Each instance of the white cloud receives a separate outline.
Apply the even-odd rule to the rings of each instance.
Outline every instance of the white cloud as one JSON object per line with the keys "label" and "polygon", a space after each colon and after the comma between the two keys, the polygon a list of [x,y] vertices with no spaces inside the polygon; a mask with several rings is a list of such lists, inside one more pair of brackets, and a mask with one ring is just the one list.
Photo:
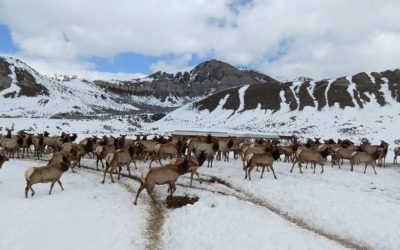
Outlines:
{"label": "white cloud", "polygon": [[[381,70],[400,67],[400,24],[397,19],[400,8],[400,0],[376,0],[333,0],[286,0],[256,0],[248,4],[238,5],[233,11],[231,7],[238,0],[220,0],[212,1],[200,0],[188,1],[184,0],[112,1],[86,0],[53,1],[49,0],[32,1],[12,0],[0,0],[0,23],[6,24],[12,32],[12,37],[20,49],[19,56],[30,59],[37,66],[51,70],[64,70],[91,71],[94,67],[85,59],[92,56],[103,57],[112,57],[118,54],[128,52],[155,57],[175,54],[175,58],[157,61],[151,65],[151,70],[171,70],[186,67],[190,60],[190,55],[195,54],[201,57],[209,54],[233,64],[249,65],[267,74],[294,77],[302,75],[318,78],[344,75],[366,70]],[[292,40],[285,54],[275,60],[268,60],[269,56],[275,53],[281,42],[286,39]]]}

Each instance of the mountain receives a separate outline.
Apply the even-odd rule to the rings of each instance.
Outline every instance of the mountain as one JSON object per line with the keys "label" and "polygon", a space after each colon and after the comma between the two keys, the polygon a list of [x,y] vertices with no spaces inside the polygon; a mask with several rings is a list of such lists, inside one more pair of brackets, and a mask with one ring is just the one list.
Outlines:
{"label": "mountain", "polygon": [[0,115],[5,116],[23,117],[32,116],[49,117],[70,114],[87,116],[103,114],[125,114],[166,113],[189,102],[200,99],[216,91],[247,84],[253,84],[277,81],[265,75],[252,71],[246,71],[240,70],[226,63],[215,60],[207,61],[196,66],[189,72],[180,72],[173,74],[158,72],[147,77],[130,81],[121,81],[115,80],[111,82],[98,80],[92,82],[80,79],[74,79],[67,81],[59,81],[40,74],[26,64],[17,59],[0,57],[0,100],[6,104],[0,111]]}
{"label": "mountain", "polygon": [[245,84],[251,84],[277,82],[276,80],[266,75],[253,71],[238,69],[227,63],[216,60],[211,60],[202,63],[196,66],[192,70],[173,74],[162,72],[157,72],[145,78],[137,79],[130,81],[116,81],[110,82],[98,80],[93,82],[97,85],[110,91],[120,94],[124,94],[130,96],[146,97],[151,96],[158,98],[162,102],[166,102],[173,106],[180,106],[184,104],[217,91],[223,90],[228,88],[242,86]]}
{"label": "mountain", "polygon": [[392,141],[396,135],[392,134],[400,123],[400,69],[381,72],[364,72],[350,76],[318,81],[307,81],[287,82],[275,82],[264,84],[255,84],[232,88],[215,93],[201,100],[186,105],[168,114],[161,120],[151,124],[151,129],[160,129],[166,131],[175,129],[224,130],[233,131],[237,130],[256,131],[264,133],[293,134],[303,137],[308,136],[325,137],[323,136],[360,138],[365,136],[372,139],[385,138]]}
{"label": "mountain", "polygon": [[[72,77],[57,79],[42,75],[25,63],[15,58],[0,57],[0,100],[2,104],[0,108],[0,118],[3,118],[2,122],[15,123],[15,119],[19,118],[25,122],[25,118],[35,118],[37,129],[41,128],[39,119],[71,119],[75,121],[82,121],[86,119],[100,121],[98,129],[104,127],[110,130],[141,128],[143,123],[160,119],[167,113],[190,102],[200,100],[204,97],[217,91],[249,84],[272,83],[277,81],[258,72],[246,70],[240,70],[226,63],[215,60],[207,61],[198,65],[188,72],[180,72],[173,74],[158,72],[147,77],[130,81],[105,81],[101,80],[89,81]],[[46,123],[54,125],[63,129],[63,122],[58,122],[47,120]],[[82,123],[78,127],[83,129],[86,125]]]}

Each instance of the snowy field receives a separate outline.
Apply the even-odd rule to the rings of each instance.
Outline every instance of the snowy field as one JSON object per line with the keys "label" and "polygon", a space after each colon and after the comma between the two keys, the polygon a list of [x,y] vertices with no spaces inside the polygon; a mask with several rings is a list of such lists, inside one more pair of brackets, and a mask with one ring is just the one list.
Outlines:
{"label": "snowy field", "polygon": [[[341,249],[345,248],[400,249],[400,240],[397,234],[400,223],[400,169],[396,167],[377,168],[378,176],[370,168],[365,175],[361,166],[355,168],[354,172],[349,172],[349,165],[339,169],[326,166],[324,174],[319,174],[320,170],[317,165],[317,174],[313,175],[311,169],[303,169],[304,174],[300,174],[297,167],[290,175],[290,163],[275,162],[275,169],[278,180],[274,180],[271,174],[266,172],[263,179],[259,178],[259,172],[252,171],[252,181],[244,180],[244,173],[240,161],[215,162],[213,170],[202,166],[199,171],[204,181],[201,185],[196,179],[192,188],[188,187],[189,179],[186,175],[179,179],[176,194],[200,198],[196,204],[170,210],[164,206],[164,200],[167,195],[167,186],[156,186],[157,204],[152,203],[146,192],[141,193],[136,207],[132,204],[139,182],[124,177],[113,185],[107,175],[105,185],[101,184],[102,173],[81,168],[74,174],[69,171],[62,178],[64,192],[56,184],[51,196],[47,195],[50,184],[39,184],[32,186],[36,191],[36,196],[24,198],[24,172],[27,167],[44,165],[42,161],[24,160],[12,160],[5,163],[0,172],[0,221],[0,249],[276,249]],[[132,171],[136,177],[149,164],[140,162],[139,169]],[[95,167],[93,159],[83,159],[82,165]],[[219,181],[211,183],[212,177],[217,177]]]}

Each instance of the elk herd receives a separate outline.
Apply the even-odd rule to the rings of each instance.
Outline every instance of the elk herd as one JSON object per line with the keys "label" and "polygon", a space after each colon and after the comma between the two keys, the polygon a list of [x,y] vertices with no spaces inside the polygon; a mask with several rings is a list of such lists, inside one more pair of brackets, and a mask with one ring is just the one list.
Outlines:
{"label": "elk herd", "polygon": [[[32,197],[35,193],[31,186],[37,183],[51,183],[49,195],[56,181],[63,191],[64,189],[60,180],[63,173],[70,169],[73,173],[76,166],[80,167],[82,158],[86,156],[95,160],[97,171],[100,163],[104,172],[102,183],[105,183],[107,174],[114,183],[113,173],[120,177],[122,168],[127,168],[128,175],[132,176],[130,167],[131,162],[137,170],[136,161],[149,161],[149,167],[140,174],[140,185],[134,202],[135,206],[141,191],[145,189],[150,197],[154,200],[153,192],[155,185],[168,184],[168,192],[172,195],[176,189],[175,183],[180,176],[190,172],[190,187],[195,174],[201,183],[197,169],[207,161],[207,168],[213,168],[214,160],[228,162],[231,155],[236,160],[241,159],[244,172],[244,178],[251,181],[251,173],[254,168],[261,168],[261,179],[265,170],[272,173],[273,177],[277,179],[273,165],[276,160],[291,163],[290,173],[297,164],[301,174],[303,165],[307,168],[309,163],[314,175],[318,164],[321,168],[321,175],[324,171],[324,167],[330,159],[331,166],[341,168],[345,160],[349,162],[351,172],[356,164],[364,164],[364,174],[370,165],[376,175],[375,165],[384,166],[389,145],[384,140],[378,145],[372,145],[367,139],[363,139],[358,145],[348,139],[335,141],[331,139],[321,142],[320,138],[309,139],[302,143],[295,136],[285,146],[277,139],[268,140],[260,139],[252,142],[236,137],[219,138],[211,135],[205,136],[171,136],[167,138],[158,135],[148,140],[147,135],[138,135],[134,138],[129,139],[126,135],[97,137],[92,135],[76,143],[77,135],[63,132],[59,135],[50,136],[48,132],[33,134],[22,131],[12,134],[13,129],[6,129],[8,134],[0,136],[0,167],[11,158],[17,158],[34,157],[39,160],[46,154],[49,160],[47,166],[33,167],[26,170],[25,175],[26,184],[25,191],[26,199],[30,189]],[[394,164],[397,164],[397,158],[400,154],[400,147],[395,147],[394,152]],[[169,159],[168,163],[164,166],[162,160]],[[161,166],[155,167],[150,166],[155,162]]]}

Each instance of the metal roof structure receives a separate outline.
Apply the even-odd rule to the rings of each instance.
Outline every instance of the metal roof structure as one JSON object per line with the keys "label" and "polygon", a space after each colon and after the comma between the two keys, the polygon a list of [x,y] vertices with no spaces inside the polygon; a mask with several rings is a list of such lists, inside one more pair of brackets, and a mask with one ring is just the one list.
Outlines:
{"label": "metal roof structure", "polygon": [[288,136],[273,134],[269,134],[237,133],[233,133],[218,131],[205,131],[183,130],[176,130],[170,134],[173,134],[171,135],[192,136],[206,136],[210,134],[215,137],[234,137],[248,139],[282,139],[289,140],[293,138],[293,136]]}

